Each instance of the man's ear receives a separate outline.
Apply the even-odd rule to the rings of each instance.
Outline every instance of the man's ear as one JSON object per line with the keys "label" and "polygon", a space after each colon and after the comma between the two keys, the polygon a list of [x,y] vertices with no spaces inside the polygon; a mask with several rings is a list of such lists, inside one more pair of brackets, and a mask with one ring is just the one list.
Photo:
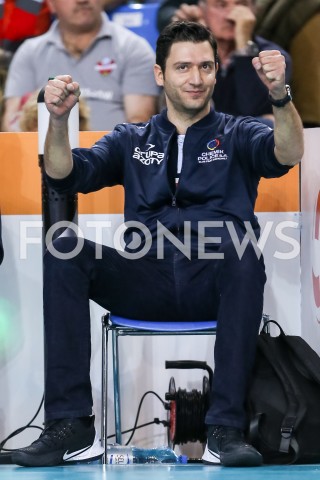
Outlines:
{"label": "man's ear", "polygon": [[154,67],[154,74],[155,80],[158,86],[163,86],[164,82],[164,76],[161,67],[157,64],[155,64]]}

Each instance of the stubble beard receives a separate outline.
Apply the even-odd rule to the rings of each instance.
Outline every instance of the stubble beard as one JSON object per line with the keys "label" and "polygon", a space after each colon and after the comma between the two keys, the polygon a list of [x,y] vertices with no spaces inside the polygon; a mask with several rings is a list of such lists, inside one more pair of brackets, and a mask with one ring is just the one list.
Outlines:
{"label": "stubble beard", "polygon": [[176,96],[167,96],[171,104],[176,111],[181,114],[188,117],[198,115],[202,112],[206,111],[212,97],[212,91],[211,94],[209,92],[207,95],[202,101],[197,104],[195,101],[194,105],[191,101],[187,102],[180,95]]}

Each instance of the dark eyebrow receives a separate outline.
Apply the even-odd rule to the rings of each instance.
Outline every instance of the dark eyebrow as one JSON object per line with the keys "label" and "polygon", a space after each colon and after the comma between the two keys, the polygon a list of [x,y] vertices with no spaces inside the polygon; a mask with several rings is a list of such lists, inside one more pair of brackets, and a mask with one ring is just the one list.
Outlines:
{"label": "dark eyebrow", "polygon": [[187,65],[191,65],[191,62],[181,60],[176,62],[172,65],[175,66],[177,66],[182,64]]}
{"label": "dark eyebrow", "polygon": [[[182,64],[188,66],[192,65],[192,62],[184,61],[181,60],[174,63],[173,66],[177,66]],[[216,63],[212,60],[205,60],[196,65],[200,65],[209,64],[213,65]]]}
{"label": "dark eyebrow", "polygon": [[201,61],[200,65],[207,64],[209,64],[213,66],[215,65],[215,62],[212,60],[206,60],[202,62]]}

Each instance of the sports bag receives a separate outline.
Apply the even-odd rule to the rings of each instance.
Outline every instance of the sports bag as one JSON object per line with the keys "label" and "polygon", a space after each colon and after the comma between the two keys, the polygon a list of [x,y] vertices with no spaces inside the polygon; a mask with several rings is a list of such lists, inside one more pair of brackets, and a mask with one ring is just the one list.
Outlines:
{"label": "sports bag", "polygon": [[[316,353],[301,337],[286,335],[278,323],[270,319],[264,324],[258,339],[256,359],[252,378],[247,397],[247,410],[249,418],[248,441],[260,451],[265,464],[320,463],[320,358]],[[269,323],[276,324],[281,332],[278,336],[272,337],[269,332]]]}

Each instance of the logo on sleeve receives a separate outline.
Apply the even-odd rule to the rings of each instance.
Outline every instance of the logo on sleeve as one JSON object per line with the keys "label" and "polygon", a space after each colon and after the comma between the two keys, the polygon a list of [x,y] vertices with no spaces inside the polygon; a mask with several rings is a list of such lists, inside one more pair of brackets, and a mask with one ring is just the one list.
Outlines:
{"label": "logo on sleeve", "polygon": [[134,151],[133,158],[139,160],[142,164],[147,165],[151,165],[155,163],[155,164],[160,165],[163,160],[164,156],[164,153],[158,152],[152,149],[156,146],[152,144],[147,144],[146,147],[147,147],[145,151],[141,151],[140,147],[135,147]]}
{"label": "logo on sleeve", "polygon": [[221,143],[219,139],[213,139],[207,143],[207,151],[201,153],[201,156],[198,157],[198,163],[210,163],[216,161],[223,161],[228,159],[228,155],[224,152],[224,150],[221,146],[220,147]]}

